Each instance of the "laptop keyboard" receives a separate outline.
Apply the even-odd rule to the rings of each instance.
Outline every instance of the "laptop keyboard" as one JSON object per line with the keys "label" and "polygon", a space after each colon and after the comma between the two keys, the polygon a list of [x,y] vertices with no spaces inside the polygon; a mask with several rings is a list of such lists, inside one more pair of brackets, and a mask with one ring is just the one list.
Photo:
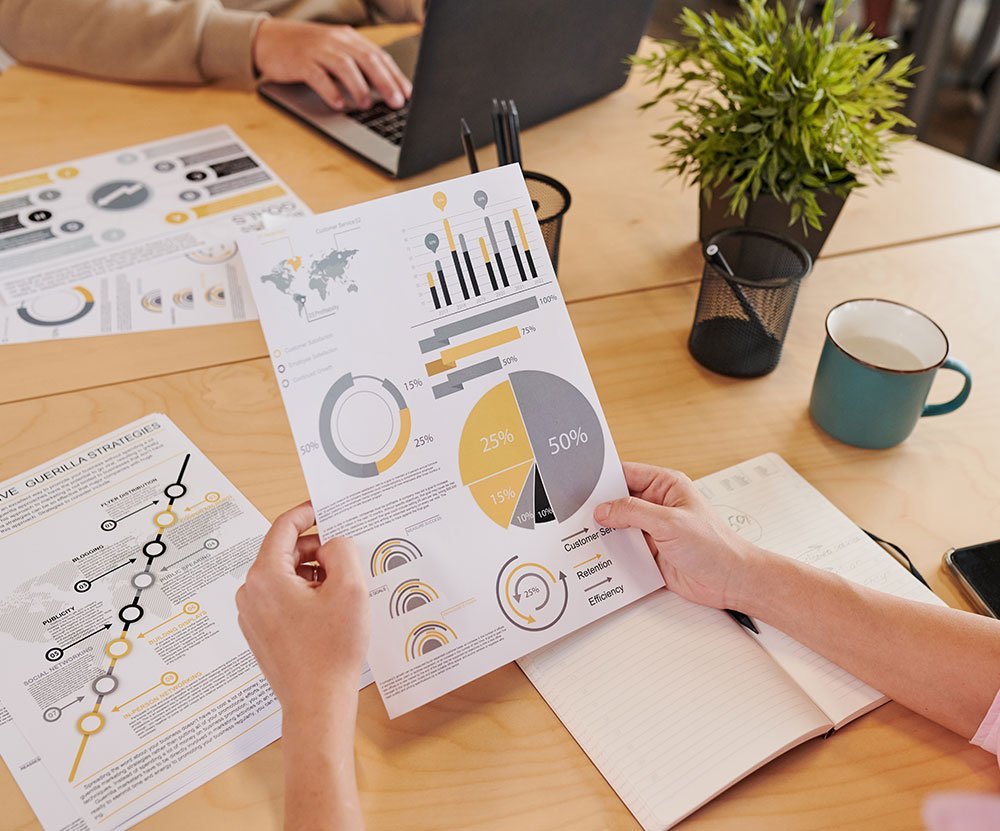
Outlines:
{"label": "laptop keyboard", "polygon": [[409,110],[409,102],[397,111],[381,101],[368,110],[350,112],[346,114],[352,118],[373,131],[393,144],[400,146]]}

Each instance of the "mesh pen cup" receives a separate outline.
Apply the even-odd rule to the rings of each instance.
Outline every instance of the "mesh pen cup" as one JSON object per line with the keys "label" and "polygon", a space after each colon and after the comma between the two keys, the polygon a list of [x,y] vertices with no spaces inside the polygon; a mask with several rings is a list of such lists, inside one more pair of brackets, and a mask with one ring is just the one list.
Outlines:
{"label": "mesh pen cup", "polygon": [[571,200],[570,193],[566,187],[554,178],[536,172],[524,171],[523,175],[553,268],[557,273],[559,249],[563,218],[569,208]]}
{"label": "mesh pen cup", "polygon": [[706,257],[693,325],[688,342],[689,351],[700,364],[717,373],[737,377],[757,377],[771,372],[778,364],[800,283],[812,268],[811,258],[802,246],[791,240],[765,230],[744,227],[724,230],[712,236],[706,246]]}

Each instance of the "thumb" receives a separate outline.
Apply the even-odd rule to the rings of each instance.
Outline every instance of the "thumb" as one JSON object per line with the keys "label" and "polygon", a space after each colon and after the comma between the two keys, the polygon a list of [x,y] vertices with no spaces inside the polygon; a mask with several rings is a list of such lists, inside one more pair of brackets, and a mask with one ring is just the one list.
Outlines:
{"label": "thumb", "polygon": [[352,539],[345,537],[335,537],[318,548],[315,553],[315,559],[323,567],[326,577],[326,583],[336,586],[348,581],[363,583],[364,581],[358,550]]}
{"label": "thumb", "polygon": [[635,527],[652,534],[668,520],[670,509],[634,496],[630,496],[597,505],[594,514],[595,520],[603,526],[617,529]]}

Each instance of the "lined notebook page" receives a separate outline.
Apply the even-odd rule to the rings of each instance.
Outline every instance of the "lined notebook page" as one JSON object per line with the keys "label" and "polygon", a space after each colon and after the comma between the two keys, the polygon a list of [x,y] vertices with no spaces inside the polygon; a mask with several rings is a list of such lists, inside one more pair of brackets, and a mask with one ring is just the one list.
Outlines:
{"label": "lined notebook page", "polygon": [[830,721],[772,660],[724,613],[690,603],[663,589],[519,661],[520,666],[646,831],[668,828],[744,776],[792,746],[830,729]]}
{"label": "lined notebook page", "polygon": [[[776,454],[767,454],[699,480],[697,486],[730,525],[742,535],[765,548],[836,573],[858,583],[913,600],[942,604],[933,593],[917,581],[901,564],[870,539],[859,528]],[[837,727],[886,701],[883,695],[843,669],[774,628],[761,623],[759,643],[789,673]]]}

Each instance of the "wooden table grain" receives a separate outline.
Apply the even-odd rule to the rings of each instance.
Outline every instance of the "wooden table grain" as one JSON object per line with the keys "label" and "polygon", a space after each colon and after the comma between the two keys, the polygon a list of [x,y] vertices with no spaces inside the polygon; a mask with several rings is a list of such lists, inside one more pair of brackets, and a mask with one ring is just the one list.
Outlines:
{"label": "wooden table grain", "polygon": [[[0,110],[4,115],[0,176],[219,124],[228,124],[318,213],[465,174],[465,161],[459,158],[404,181],[394,180],[248,92],[210,87],[145,86],[107,82],[19,66],[0,74]],[[698,208],[695,190],[657,170],[665,156],[650,137],[674,114],[668,106],[640,115],[636,107],[650,95],[635,72],[622,90],[525,132],[522,143],[526,168],[553,175],[567,185],[574,200],[565,220],[560,256],[560,281],[567,300],[575,301],[697,280],[702,266],[697,237]],[[1000,173],[912,141],[900,146],[896,175],[886,183],[853,193],[826,244],[824,256],[831,257],[1000,226]],[[66,362],[66,346],[57,342],[5,346],[0,351],[0,403],[263,356],[266,352],[256,324],[233,324],[221,331],[193,327],[176,339],[168,333],[145,333],[79,340],[70,348],[86,360]],[[369,29],[368,34],[383,43],[415,31],[412,25]],[[483,167],[493,162],[492,150],[480,150]]]}
{"label": "wooden table grain", "polygon": [[[945,548],[1000,537],[1000,458],[996,429],[1000,408],[1000,343],[994,334],[1000,299],[995,273],[1000,231],[987,231],[821,261],[802,288],[780,366],[767,378],[731,380],[699,368],[685,350],[698,286],[687,284],[574,303],[570,310],[621,456],[680,468],[697,477],[766,451],[777,451],[859,524],[903,546],[942,598],[956,607],[965,604],[938,565]],[[356,757],[369,829],[637,829],[638,825],[516,666],[510,665],[402,718],[389,721],[374,687],[362,692]],[[920,827],[919,806],[930,792],[958,789],[995,792],[1000,784],[995,758],[892,702],[827,739],[810,741],[757,772],[684,821],[682,829],[911,829]],[[165,411],[269,518],[305,497],[306,489],[269,361],[260,358],[0,405],[0,480],[144,414]],[[870,452],[842,445],[819,431],[806,413],[810,387],[822,342],[824,314],[836,303],[856,296],[880,296],[907,302],[933,315],[950,337],[952,354],[968,362],[976,379],[969,402],[954,414],[922,420],[909,440],[897,448]],[[282,803],[280,746],[276,743],[156,814],[140,827],[152,830],[178,827],[260,830],[280,828]],[[6,828],[35,829],[35,820],[9,774],[2,773],[0,787]],[[941,372],[930,400],[942,400],[957,391],[957,379]]]}

